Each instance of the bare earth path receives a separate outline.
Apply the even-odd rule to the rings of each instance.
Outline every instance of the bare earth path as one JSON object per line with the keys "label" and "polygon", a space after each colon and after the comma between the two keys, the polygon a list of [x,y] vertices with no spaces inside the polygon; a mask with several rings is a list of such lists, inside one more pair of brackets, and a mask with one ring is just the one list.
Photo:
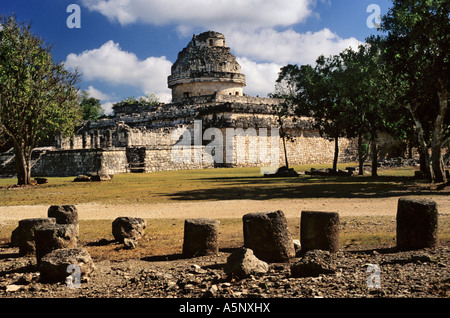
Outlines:
{"label": "bare earth path", "polygon": [[[335,273],[313,277],[291,277],[290,264],[271,264],[268,273],[239,280],[234,280],[224,274],[223,266],[226,262],[230,252],[225,250],[217,255],[192,258],[168,258],[178,255],[152,254],[152,244],[156,240],[149,240],[145,246],[138,245],[137,250],[142,254],[119,261],[106,258],[102,253],[119,254],[127,252],[117,244],[86,247],[102,257],[95,259],[96,271],[77,289],[67,288],[65,283],[50,284],[42,283],[34,266],[35,258],[17,257],[17,248],[0,245],[0,299],[21,298],[25,299],[32,298],[158,298],[151,306],[160,306],[167,313],[171,310],[178,312],[180,304],[197,297],[206,304],[207,297],[233,301],[241,297],[247,302],[256,297],[261,297],[272,306],[270,311],[280,313],[287,308],[283,305],[275,308],[273,302],[276,298],[291,299],[320,297],[339,298],[393,297],[398,298],[437,298],[448,299],[450,291],[449,265],[450,249],[446,243],[438,248],[400,253],[385,251],[361,252],[344,249],[337,253],[337,269]],[[248,212],[283,210],[288,218],[300,218],[301,210],[332,211],[339,212],[341,216],[395,216],[399,197],[363,199],[315,199],[199,201],[151,204],[108,205],[104,204],[76,204],[80,220],[100,219],[111,220],[119,216],[133,216],[147,218],[181,218],[207,217],[220,219],[229,218],[240,218]],[[0,224],[12,224],[21,219],[47,216],[48,205],[0,207]],[[381,288],[371,290],[367,286],[367,264],[380,264],[382,276]],[[440,214],[450,215],[450,197],[441,195],[421,196],[437,201]],[[160,303],[160,299],[171,299],[177,297],[180,303]],[[297,262],[300,258],[296,257],[292,262]]]}
{"label": "bare earth path", "polygon": [[[287,217],[298,217],[302,210],[339,212],[341,216],[358,216],[365,215],[369,216],[382,215],[396,215],[398,197],[389,197],[391,198],[351,199],[340,198],[336,199],[306,199],[272,200],[268,201],[246,200],[208,201],[166,203],[118,205],[112,204],[82,204],[76,205],[78,210],[80,220],[95,219],[114,219],[120,216],[132,216],[146,218],[195,218],[199,217],[220,218],[241,218],[245,213],[282,210]],[[35,206],[16,206],[10,207],[0,206],[0,223],[8,223],[27,218],[46,217],[48,206],[37,205]],[[450,214],[450,198],[446,196],[426,196],[426,198],[434,200],[438,203],[439,214]]]}

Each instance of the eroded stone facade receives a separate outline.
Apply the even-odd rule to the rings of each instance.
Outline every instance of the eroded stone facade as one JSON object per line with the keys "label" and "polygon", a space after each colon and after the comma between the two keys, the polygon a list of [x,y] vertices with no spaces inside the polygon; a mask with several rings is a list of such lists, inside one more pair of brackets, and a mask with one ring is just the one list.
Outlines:
{"label": "eroded stone facade", "polygon": [[[209,31],[193,37],[187,47],[180,52],[168,80],[168,85],[172,89],[173,99],[171,103],[152,106],[135,104],[122,104],[114,106],[115,117],[85,123],[72,138],[58,138],[54,149],[47,149],[41,153],[32,170],[32,176],[68,176],[93,173],[103,173],[112,174],[130,172],[149,172],[167,170],[243,166],[269,166],[274,164],[264,158],[263,151],[277,155],[277,165],[284,165],[285,159],[282,140],[279,138],[277,116],[274,109],[282,100],[248,96],[244,94],[245,78],[238,63],[228,47],[222,34]],[[295,139],[286,143],[289,165],[331,163],[334,155],[334,143],[323,138],[313,129],[309,118],[284,118],[283,123],[284,129]],[[356,160],[355,142],[342,138],[340,142],[340,161]],[[184,159],[180,161],[176,154],[178,145],[187,145],[182,148]],[[214,128],[215,137],[207,135]],[[276,131],[276,144],[271,134]],[[231,134],[236,134],[233,138],[227,139]],[[212,143],[216,146],[212,151]]]}
{"label": "eroded stone facade", "polygon": [[172,102],[178,102],[188,97],[216,94],[226,95],[243,96],[243,88],[245,85],[245,77],[241,72],[241,67],[237,62],[235,57],[231,52],[230,48],[226,46],[225,38],[222,34],[213,31],[209,31],[196,36],[195,34],[187,46],[178,55],[177,61],[173,65],[171,69],[171,74],[168,78],[168,85],[172,90]]}

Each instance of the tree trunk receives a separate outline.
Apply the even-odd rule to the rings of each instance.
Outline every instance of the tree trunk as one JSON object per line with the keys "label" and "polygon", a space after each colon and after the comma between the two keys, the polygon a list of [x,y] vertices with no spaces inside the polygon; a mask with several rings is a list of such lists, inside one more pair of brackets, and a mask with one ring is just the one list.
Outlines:
{"label": "tree trunk", "polygon": [[434,182],[446,182],[446,178],[442,155],[443,130],[443,126],[445,114],[447,109],[447,93],[445,89],[438,91],[439,105],[439,112],[435,119],[434,126],[432,141],[431,146],[431,160],[432,168],[434,175]]}
{"label": "tree trunk", "polygon": [[378,176],[377,172],[378,164],[378,155],[376,139],[376,135],[374,134],[372,134],[371,147],[372,160],[372,164],[371,171],[372,177],[376,177]]}
{"label": "tree trunk", "polygon": [[20,185],[28,185],[31,183],[30,168],[30,160],[26,158],[26,156],[22,147],[16,145],[14,148],[15,154],[16,169],[18,182],[17,184]]}
{"label": "tree trunk", "polygon": [[410,107],[407,107],[411,114],[415,124],[416,128],[418,147],[420,152],[421,166],[421,170],[424,175],[430,182],[434,182],[434,175],[432,167],[431,169],[431,164],[430,157],[428,151],[428,146],[425,140],[425,136],[423,128],[421,123],[416,117],[414,113]]}
{"label": "tree trunk", "polygon": [[287,153],[285,141],[284,131],[283,133],[283,138],[282,136],[283,144],[285,159],[285,164],[287,169],[289,169],[289,167]]}
{"label": "tree trunk", "polygon": [[365,154],[363,153],[362,144],[363,140],[361,135],[359,135],[358,138],[358,155],[359,171],[358,175],[364,175],[364,162],[366,158]]}
{"label": "tree trunk", "polygon": [[339,154],[339,140],[337,136],[334,140],[335,142],[334,161],[333,159],[333,171],[337,172],[337,166]]}
{"label": "tree trunk", "polygon": [[412,159],[413,157],[413,142],[410,137],[407,145],[408,149],[407,147],[408,155],[408,159]]}

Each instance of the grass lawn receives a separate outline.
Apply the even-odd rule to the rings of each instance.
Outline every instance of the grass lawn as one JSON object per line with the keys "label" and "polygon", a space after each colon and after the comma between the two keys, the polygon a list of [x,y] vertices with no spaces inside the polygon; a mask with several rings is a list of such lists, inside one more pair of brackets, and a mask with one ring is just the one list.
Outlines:
{"label": "grass lawn", "polygon": [[[15,187],[16,179],[0,179],[0,206],[35,205],[55,205],[69,202],[73,204],[90,203],[124,204],[129,203],[164,203],[177,201],[206,200],[210,201],[219,200],[247,199],[268,200],[274,199],[343,197],[350,198],[366,198],[398,195],[405,192],[412,194],[416,192],[433,191],[426,185],[418,185],[417,181],[413,179],[414,168],[380,169],[378,178],[372,178],[368,174],[364,176],[338,177],[327,177],[303,175],[297,178],[264,178],[260,173],[260,168],[224,168],[213,169],[178,171],[168,171],[139,174],[116,174],[111,181],[99,182],[73,182],[74,177],[54,178],[48,178],[49,184],[21,188]],[[313,166],[293,166],[295,170],[299,172],[309,170]],[[317,168],[330,167],[325,165],[313,165]],[[350,165],[345,163],[340,168]]]}

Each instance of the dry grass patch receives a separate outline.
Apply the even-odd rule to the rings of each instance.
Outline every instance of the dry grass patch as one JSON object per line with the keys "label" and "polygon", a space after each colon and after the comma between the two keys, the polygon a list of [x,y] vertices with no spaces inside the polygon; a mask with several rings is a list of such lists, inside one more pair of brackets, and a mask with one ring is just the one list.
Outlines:
{"label": "dry grass patch", "polygon": [[[423,184],[413,179],[415,168],[379,169],[380,178],[373,178],[367,175],[363,176],[341,177],[322,177],[303,175],[297,178],[264,178],[257,167],[248,168],[225,168],[173,171],[167,171],[138,174],[117,174],[111,181],[99,182],[73,182],[74,177],[56,178],[48,178],[50,183],[41,185],[22,188],[13,187],[17,179],[0,179],[1,206],[78,204],[87,203],[119,204],[164,203],[178,201],[208,201],[245,199],[266,200],[309,198],[365,198],[390,197],[395,195],[436,194],[450,193],[450,186],[442,191],[437,191],[428,184]],[[330,167],[329,165],[292,166],[297,172],[308,171],[311,167],[320,168]],[[337,167],[342,169],[351,164],[342,164]]]}
{"label": "dry grass patch", "polygon": [[[112,234],[112,220],[80,220],[80,244],[86,247],[95,261],[105,260],[118,261],[130,259],[167,260],[181,257],[184,232],[184,219],[146,219],[147,225],[144,237],[139,241],[136,248],[130,250],[124,249],[123,244],[115,243]],[[342,249],[349,250],[357,250],[395,247],[396,241],[396,223],[395,216],[350,216],[341,218],[340,244]],[[242,219],[221,219],[219,230],[219,249],[226,251],[243,245],[243,232]],[[439,244],[450,245],[450,215],[441,215],[439,217],[438,236]],[[11,232],[17,225],[12,223],[0,226],[0,244],[9,244]],[[300,239],[300,218],[288,218],[288,225],[293,239]]]}
{"label": "dry grass patch", "polygon": [[[108,220],[80,220],[80,244],[86,247],[94,260],[108,260],[117,261],[129,259],[140,259],[144,258],[157,259],[169,259],[181,256],[184,231],[184,219],[146,219],[147,225],[144,237],[139,242],[135,249],[128,250],[123,248],[123,244],[115,243],[112,234],[112,222]],[[340,245],[342,249],[362,249],[395,247],[396,223],[395,216],[358,216],[354,217],[341,217]],[[241,219],[221,219],[219,230],[219,249],[224,250],[229,250],[243,245],[243,228]],[[450,215],[440,215],[439,220],[438,234],[439,244],[450,245]],[[9,243],[12,230],[18,225],[14,224],[7,224],[0,227],[0,243],[5,244]],[[293,239],[300,239],[300,220],[296,218],[288,218],[288,225]]]}

